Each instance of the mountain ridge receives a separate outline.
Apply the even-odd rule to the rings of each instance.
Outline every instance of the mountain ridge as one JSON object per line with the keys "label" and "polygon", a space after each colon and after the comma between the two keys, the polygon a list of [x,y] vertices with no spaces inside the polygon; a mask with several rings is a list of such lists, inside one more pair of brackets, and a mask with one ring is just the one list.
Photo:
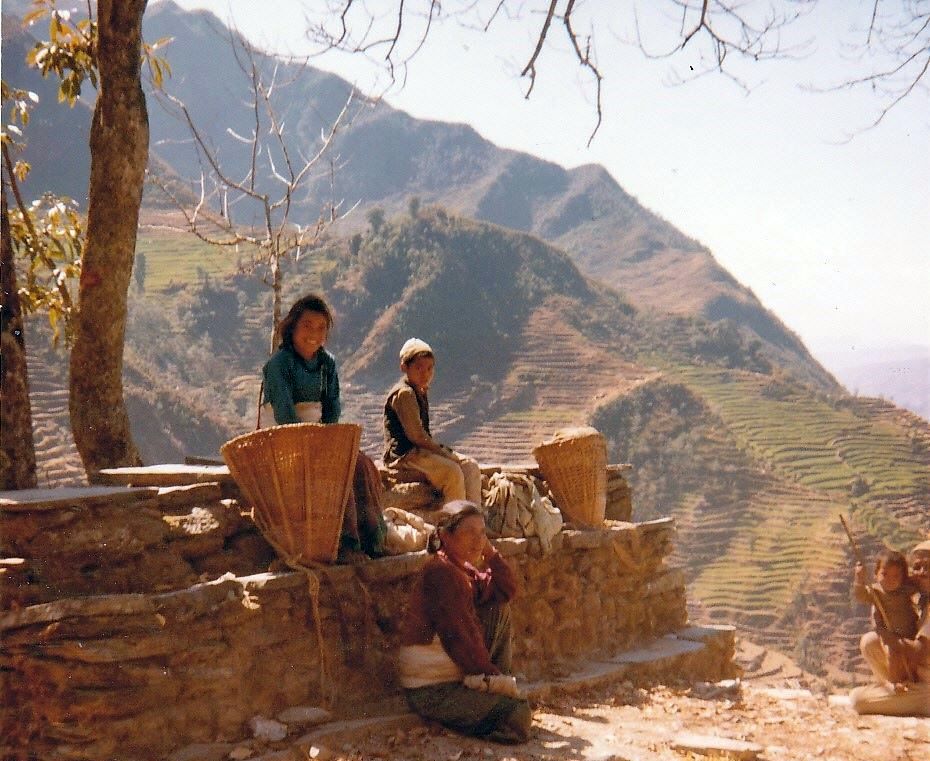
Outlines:
{"label": "mountain ridge", "polygon": [[[762,340],[777,345],[781,359],[807,371],[809,380],[828,388],[837,383],[808,353],[799,338],[715,261],[710,251],[640,204],[601,165],[589,164],[570,169],[525,153],[496,147],[467,125],[417,119],[386,104],[360,97],[364,105],[355,112],[350,126],[337,135],[334,152],[348,158],[335,177],[336,196],[362,212],[381,205],[389,214],[402,211],[411,197],[449,208],[459,214],[539,236],[569,253],[584,273],[622,291],[636,304],[668,312],[735,321]],[[291,83],[299,93],[295,100],[310,108],[283,108],[281,118],[293,125],[306,125],[307,134],[315,134],[332,123],[353,88],[335,75],[312,71],[306,88],[297,79]],[[147,20],[156,36],[165,36],[188,15],[169,2],[156,6],[161,11]],[[334,197],[329,178],[322,177],[307,192],[302,205],[314,214]],[[172,45],[184,62],[193,54],[184,38],[177,34]],[[219,108],[209,105],[199,123],[214,125]],[[205,14],[198,22],[203,27],[222,27],[218,20]],[[196,48],[202,56],[206,32],[199,30]],[[223,52],[215,48],[210,60],[223,61]],[[211,139],[220,145],[222,121]],[[181,100],[201,102],[181,89]],[[165,129],[155,116],[153,134]]]}
{"label": "mountain ridge", "polygon": [[[358,207],[346,226],[358,230],[365,211],[381,206],[391,214],[403,210],[411,197],[448,207],[460,214],[536,235],[567,251],[585,273],[624,293],[633,304],[663,312],[736,322],[740,329],[774,348],[779,360],[824,389],[835,388],[836,380],[806,351],[801,340],[715,261],[708,249],[641,205],[602,166],[591,164],[569,169],[524,153],[496,147],[467,125],[417,119],[356,92],[350,124],[338,134],[332,151],[343,162],[334,179],[321,176],[295,200],[305,224],[315,219],[328,201],[343,200],[345,208]],[[146,39],[174,38],[166,50],[174,73],[165,86],[187,104],[208,142],[218,147],[227,171],[241,177],[249,157],[236,154],[236,140],[228,132],[249,135],[251,117],[233,80],[239,67],[224,36],[230,32],[208,11],[184,11],[170,1],[151,6],[143,21]],[[293,133],[293,147],[313,145],[316,135],[333,123],[353,89],[336,75],[259,55],[258,64],[268,70],[278,67],[279,87],[286,95],[279,115]],[[182,176],[186,167],[199,167],[189,150],[190,136],[181,121],[148,89],[152,168]],[[52,140],[36,124],[32,135],[41,145]],[[36,158],[36,178],[55,174],[42,169],[42,156]]]}

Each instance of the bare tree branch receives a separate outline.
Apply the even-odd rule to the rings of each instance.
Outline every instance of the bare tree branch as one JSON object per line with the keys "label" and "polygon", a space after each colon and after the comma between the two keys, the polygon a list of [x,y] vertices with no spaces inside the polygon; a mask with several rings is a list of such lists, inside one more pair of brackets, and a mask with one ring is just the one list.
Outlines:
{"label": "bare tree branch", "polygon": [[[370,4],[359,0],[329,0],[315,17],[308,16],[308,37],[320,47],[316,56],[334,50],[364,55],[383,68],[391,83],[385,90],[403,82],[410,63],[423,46],[436,19],[484,32],[503,20],[523,20],[534,26],[528,53],[518,74],[528,80],[523,97],[531,98],[541,73],[540,64],[548,50],[558,48],[565,40],[551,34],[554,22],[560,20],[574,59],[590,76],[595,126],[588,140],[589,146],[602,124],[604,72],[599,65],[594,35],[580,33],[580,17],[600,32],[605,29],[619,39],[609,26],[618,16],[616,4],[607,4],[609,10],[572,0],[444,0],[397,0]],[[816,6],[818,0],[643,0],[642,5],[659,20],[642,27],[636,5],[629,10],[635,35],[633,42],[647,58],[681,61],[686,64],[673,72],[673,83],[683,84],[710,74],[724,75],[748,93],[752,86],[741,63],[800,58],[811,54],[813,38],[792,32],[796,24]],[[866,12],[867,31],[864,44],[867,50],[881,50],[900,67],[878,65],[868,83],[886,91],[886,103],[878,120],[925,81],[927,58],[930,54],[926,25],[930,19],[930,7],[926,0],[900,0],[892,4],[872,0]],[[867,78],[856,77],[848,82],[864,83]]]}
{"label": "bare tree branch", "polygon": [[[265,273],[263,280],[273,289],[272,341],[281,316],[282,262],[315,246],[326,228],[342,216],[341,203],[333,202],[318,213],[313,224],[295,224],[291,218],[297,191],[311,178],[315,167],[324,167],[336,137],[348,118],[354,94],[350,92],[339,112],[320,133],[320,140],[308,157],[289,135],[276,103],[286,96],[282,64],[261,54],[238,34],[229,35],[248,95],[246,100],[252,125],[250,136],[241,134],[230,126],[224,131],[247,153],[247,168],[241,180],[234,178],[219,157],[219,150],[212,145],[184,102],[170,93],[162,92],[156,95],[180,116],[192,138],[192,144],[203,168],[193,194],[179,192],[166,178],[150,177],[184,217],[184,229],[205,243],[226,248],[248,246],[252,261],[251,270],[261,267]],[[229,211],[231,204],[250,203],[256,218],[251,225],[233,220]],[[335,159],[330,159],[326,172],[335,172]],[[210,212],[214,202],[220,213]],[[298,81],[296,72],[290,81]]]}
{"label": "bare tree branch", "polygon": [[393,63],[392,54],[401,36],[403,27],[404,0],[398,0],[397,25],[393,37],[390,42],[390,46],[385,57],[385,59],[391,67],[393,73]]}
{"label": "bare tree branch", "polygon": [[584,52],[579,45],[578,37],[572,27],[571,14],[575,4],[575,0],[570,0],[563,15],[563,20],[567,34],[576,54],[579,63],[590,71],[595,78],[596,84],[596,112],[597,120],[594,128],[588,139],[587,145],[590,146],[602,123],[602,85],[603,77],[596,64],[592,59],[593,47],[593,34],[587,37]]}
{"label": "bare tree branch", "polygon": [[890,112],[919,89],[926,89],[930,67],[930,4],[923,0],[904,0],[882,13],[880,7],[880,1],[876,0],[866,34],[865,47],[855,41],[847,46],[851,60],[849,68],[868,71],[827,86],[808,86],[807,89],[817,92],[826,92],[869,88],[880,100],[875,118],[866,126],[850,135],[849,139],[865,130],[871,129],[882,123]]}
{"label": "bare tree branch", "polygon": [[[532,46],[519,74],[529,80],[523,97],[532,97],[540,72],[539,65],[545,51],[560,44],[551,33],[554,21],[560,21],[575,60],[591,77],[596,122],[588,140],[589,146],[602,124],[604,74],[598,64],[593,32],[586,35],[579,33],[576,16],[583,5],[575,0],[448,0],[440,6],[438,0],[401,0],[388,4],[389,15],[377,12],[357,0],[331,0],[315,20],[308,18],[308,37],[321,47],[320,54],[333,49],[367,56],[386,48],[382,63],[392,85],[398,82],[400,69],[405,70],[428,38],[433,20],[440,17],[468,27],[472,18],[485,16],[475,28],[485,31],[502,18],[531,18],[538,14],[542,20],[532,38]],[[674,44],[651,53],[637,32],[640,47],[649,58],[668,58],[701,42],[709,56],[703,69],[694,72],[693,77],[712,70],[738,80],[726,64],[732,53],[753,60],[784,57],[797,52],[782,43],[780,32],[798,18],[816,0],[774,0],[776,6],[764,13],[750,3],[726,0],[652,0],[653,4],[674,8],[681,18],[681,30]],[[411,25],[418,8],[421,18],[421,25]],[[605,28],[611,19],[605,12],[603,16]],[[584,6],[589,16],[598,13]],[[386,5],[377,6],[382,12]]]}
{"label": "bare tree branch", "polygon": [[872,38],[873,33],[875,29],[875,24],[880,0],[875,0],[873,7],[872,15],[870,20],[866,42],[867,45],[871,44]]}
{"label": "bare tree branch", "polygon": [[528,98],[532,92],[536,77],[536,71],[535,64],[543,48],[548,32],[550,26],[556,10],[558,0],[550,0],[550,4],[540,32],[537,39],[535,48],[528,62],[521,72],[521,76],[530,76],[530,83],[525,97]]}

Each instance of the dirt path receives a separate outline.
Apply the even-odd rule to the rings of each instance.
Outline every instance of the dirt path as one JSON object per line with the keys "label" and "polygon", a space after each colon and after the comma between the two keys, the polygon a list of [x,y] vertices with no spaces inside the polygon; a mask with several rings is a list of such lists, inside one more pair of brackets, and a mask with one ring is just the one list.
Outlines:
{"label": "dirt path", "polygon": [[[378,759],[429,761],[709,761],[742,757],[762,761],[927,761],[930,757],[930,719],[857,716],[845,701],[845,694],[827,695],[814,678],[802,672],[786,657],[743,643],[738,657],[748,672],[742,680],[714,684],[637,686],[621,683],[575,695],[560,697],[536,705],[531,742],[520,746],[501,746],[461,737],[436,726],[415,725],[410,728],[376,732],[361,741],[341,743],[318,757],[351,761]],[[759,747],[743,756],[710,750],[704,754],[675,746],[685,733],[741,741]]]}
{"label": "dirt path", "polygon": [[457,736],[438,727],[419,726],[371,736],[359,744],[348,742],[320,756],[349,761],[380,759],[420,761],[447,760],[520,761],[681,761],[688,759],[718,759],[739,757],[713,751],[703,754],[675,747],[676,740],[686,733],[743,741],[759,746],[759,752],[742,757],[765,761],[805,761],[812,758],[827,761],[926,761],[930,756],[930,720],[912,718],[858,717],[846,705],[831,705],[827,697],[794,688],[744,685],[710,697],[701,697],[701,691],[714,692],[709,686],[690,688],[657,687],[649,689],[621,686],[537,706],[531,742],[521,746],[499,746]]}
{"label": "dirt path", "polygon": [[[830,705],[826,697],[798,691],[795,695],[749,684],[724,695],[708,698],[700,697],[700,690],[660,687],[633,695],[593,695],[581,705],[542,706],[537,715],[538,731],[533,743],[544,746],[540,749],[529,747],[523,758],[635,759],[673,761],[698,755],[674,748],[676,738],[685,733],[744,741],[762,747],[757,757],[771,761],[813,759],[826,759],[848,761],[913,760],[930,758],[930,728],[925,720],[878,717],[858,717],[846,706]],[[539,740],[557,737],[568,743],[566,755],[552,755]]]}

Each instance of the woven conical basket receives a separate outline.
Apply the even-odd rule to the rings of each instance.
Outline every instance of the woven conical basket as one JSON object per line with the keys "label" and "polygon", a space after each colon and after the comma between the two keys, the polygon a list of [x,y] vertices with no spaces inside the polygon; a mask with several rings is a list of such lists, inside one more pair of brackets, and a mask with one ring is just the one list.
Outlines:
{"label": "woven conical basket", "polygon": [[539,465],[542,476],[548,484],[559,508],[570,521],[590,526],[602,526],[604,520],[606,504],[606,474],[607,460],[606,441],[603,435],[592,427],[566,428],[556,432],[551,440],[542,443],[533,450],[533,454]]}
{"label": "woven conical basket", "polygon": [[350,492],[361,435],[360,426],[352,424],[332,424],[300,423],[263,429],[232,439],[221,447],[221,453],[237,485],[253,509],[253,519],[269,542],[291,562],[334,562],[337,553],[345,505]]}

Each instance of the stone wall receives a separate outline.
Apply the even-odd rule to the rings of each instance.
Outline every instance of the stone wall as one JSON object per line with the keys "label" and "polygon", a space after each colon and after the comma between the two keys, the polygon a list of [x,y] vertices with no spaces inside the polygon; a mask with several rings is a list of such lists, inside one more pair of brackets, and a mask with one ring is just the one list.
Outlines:
{"label": "stone wall", "polygon": [[[394,670],[398,631],[412,577],[426,560],[422,552],[347,566],[329,566],[312,572],[264,572],[271,552],[234,500],[224,499],[216,484],[169,490],[86,490],[43,500],[0,501],[0,550],[23,559],[14,574],[2,573],[4,609],[0,614],[3,752],[8,757],[55,759],[153,759],[188,743],[242,738],[249,718],[300,705],[325,705],[344,715],[357,715],[400,695]],[[515,671],[530,680],[565,671],[574,660],[615,653],[680,628],[686,624],[684,578],[680,571],[665,566],[674,530],[668,519],[640,524],[608,522],[603,530],[563,530],[546,556],[535,539],[508,539],[495,542],[517,569],[523,586],[513,609]]]}
{"label": "stone wall", "polygon": [[217,482],[165,488],[112,488],[100,487],[12,492],[7,504],[0,503],[0,558],[21,558],[23,562],[0,576],[0,605],[4,609],[49,601],[63,597],[107,593],[153,592],[182,588],[229,571],[242,575],[264,570],[276,555],[236,500],[224,497],[224,491]]}

